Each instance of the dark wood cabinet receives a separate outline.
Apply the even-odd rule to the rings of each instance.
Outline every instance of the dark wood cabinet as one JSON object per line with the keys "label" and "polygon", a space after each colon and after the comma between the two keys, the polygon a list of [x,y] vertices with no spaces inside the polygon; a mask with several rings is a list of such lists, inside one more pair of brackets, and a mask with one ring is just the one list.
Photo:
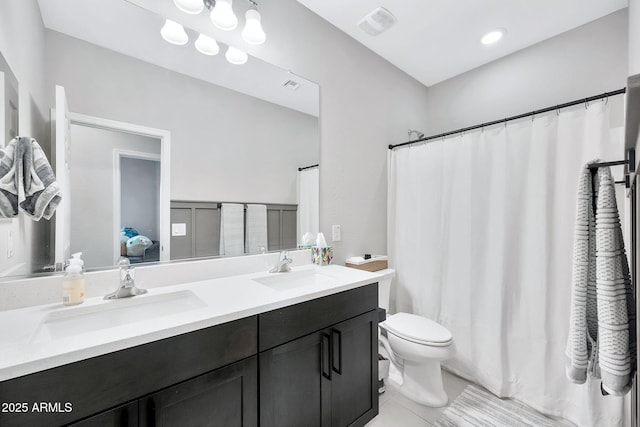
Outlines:
{"label": "dark wood cabinet", "polygon": [[218,426],[225,427],[329,427],[363,426],[378,413],[377,382],[377,287],[375,283],[222,324],[0,382],[0,402],[23,402],[27,409],[43,403],[54,409],[49,412],[26,411],[10,413],[0,412],[0,426],[5,427],[19,426],[128,427]]}
{"label": "dark wood cabinet", "polygon": [[81,421],[69,425],[69,427],[138,427],[138,401],[131,402],[133,403],[120,406],[114,409],[110,410],[104,412]]}
{"label": "dark wood cabinet", "polygon": [[[279,323],[286,324],[289,332],[273,331],[263,327],[262,317],[259,318],[261,336],[272,342],[286,342],[259,353],[260,377],[260,427],[328,427],[363,426],[378,414],[377,377],[377,287],[372,285],[321,299],[312,305],[300,304],[264,314],[274,328]],[[299,332],[313,323],[327,327],[292,340]],[[370,309],[362,314],[349,318],[355,306],[357,310]],[[334,303],[347,302],[356,295],[361,298],[346,306]],[[343,312],[343,317],[334,315]],[[331,320],[339,322],[330,325]]]}
{"label": "dark wood cabinet", "polygon": [[322,352],[328,359],[328,339],[325,334],[317,332],[283,345],[274,348],[260,354],[260,427],[318,427],[330,425],[330,407],[322,402],[328,402],[330,395],[330,384],[328,379],[320,375],[322,362],[325,362],[325,371],[330,368],[328,360],[323,360]]}
{"label": "dark wood cabinet", "polygon": [[106,354],[9,380],[0,383],[0,402],[25,402],[29,408],[40,402],[60,402],[63,409],[65,404],[71,404],[73,409],[47,412],[0,413],[0,427],[42,426],[51,427],[71,424],[135,401],[143,397],[250,357],[257,355],[257,315],[234,321]]}
{"label": "dark wood cabinet", "polygon": [[257,392],[257,357],[250,358],[177,385],[146,397],[139,401],[141,426],[170,427],[178,426],[185,427],[256,427],[258,423]]}
{"label": "dark wood cabinet", "polygon": [[330,329],[332,358],[331,395],[331,426],[362,426],[378,414],[378,396],[377,391],[378,373],[377,330],[378,316],[377,311],[371,311],[365,314],[338,324]]}

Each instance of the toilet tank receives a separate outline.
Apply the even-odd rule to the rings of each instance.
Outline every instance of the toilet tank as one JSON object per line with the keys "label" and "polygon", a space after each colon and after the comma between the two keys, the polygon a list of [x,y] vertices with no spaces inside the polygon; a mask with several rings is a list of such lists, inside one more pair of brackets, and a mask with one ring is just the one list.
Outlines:
{"label": "toilet tank", "polygon": [[378,279],[378,289],[379,307],[383,308],[388,311],[389,309],[389,302],[391,286],[393,279],[395,276],[395,269],[385,269],[374,272],[380,275]]}

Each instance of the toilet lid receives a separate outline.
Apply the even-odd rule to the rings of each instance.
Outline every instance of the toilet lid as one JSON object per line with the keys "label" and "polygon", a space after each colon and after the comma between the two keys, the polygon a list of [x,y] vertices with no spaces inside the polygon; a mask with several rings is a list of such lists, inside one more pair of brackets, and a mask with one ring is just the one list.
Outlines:
{"label": "toilet lid", "polygon": [[384,323],[385,329],[394,334],[400,337],[414,342],[428,344],[446,344],[452,341],[452,336],[451,332],[441,325],[427,318],[407,313],[398,313],[388,317]]}

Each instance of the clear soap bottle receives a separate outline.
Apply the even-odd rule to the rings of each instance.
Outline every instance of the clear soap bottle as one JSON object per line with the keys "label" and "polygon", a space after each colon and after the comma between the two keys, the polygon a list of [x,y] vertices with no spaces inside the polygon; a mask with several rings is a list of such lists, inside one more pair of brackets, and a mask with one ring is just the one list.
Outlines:
{"label": "clear soap bottle", "polygon": [[63,305],[67,306],[81,304],[84,300],[85,285],[84,270],[84,263],[81,257],[82,253],[80,252],[72,255],[72,259],[69,260],[69,264],[65,271],[65,275],[63,279],[63,296],[62,294]]}

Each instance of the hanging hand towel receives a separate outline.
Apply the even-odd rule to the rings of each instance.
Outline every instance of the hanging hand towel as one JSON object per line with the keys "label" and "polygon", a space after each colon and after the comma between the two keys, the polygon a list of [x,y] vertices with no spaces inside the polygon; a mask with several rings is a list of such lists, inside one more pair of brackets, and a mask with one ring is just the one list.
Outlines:
{"label": "hanging hand towel", "polygon": [[60,189],[57,183],[52,169],[43,151],[35,139],[26,137],[17,137],[18,141],[14,161],[18,182],[19,194],[19,206],[28,216],[37,221],[43,218],[50,220],[61,200]]}
{"label": "hanging hand towel", "polygon": [[223,203],[221,210],[220,233],[220,255],[230,256],[233,255],[240,255],[244,254],[244,205],[240,204]]}
{"label": "hanging hand towel", "polygon": [[16,178],[16,168],[14,162],[14,155],[18,142],[18,138],[13,138],[5,148],[0,149],[0,217],[9,218],[18,216],[18,184]]}
{"label": "hanging hand towel", "polygon": [[262,247],[263,248],[267,249],[267,209],[266,205],[256,204],[248,204],[246,212],[246,226],[245,247],[247,253],[260,253]]}
{"label": "hanging hand towel", "polygon": [[[587,165],[581,172],[578,188],[574,242],[572,289],[572,301],[569,335],[566,350],[566,375],[574,383],[584,383],[588,374],[593,377],[602,379],[602,390],[608,394],[623,395],[629,390],[636,367],[635,305],[633,301],[629,271],[615,198],[614,182],[608,167],[599,168],[596,174],[592,175]],[[597,192],[593,195],[592,186]],[[594,204],[597,210],[594,216]]]}

